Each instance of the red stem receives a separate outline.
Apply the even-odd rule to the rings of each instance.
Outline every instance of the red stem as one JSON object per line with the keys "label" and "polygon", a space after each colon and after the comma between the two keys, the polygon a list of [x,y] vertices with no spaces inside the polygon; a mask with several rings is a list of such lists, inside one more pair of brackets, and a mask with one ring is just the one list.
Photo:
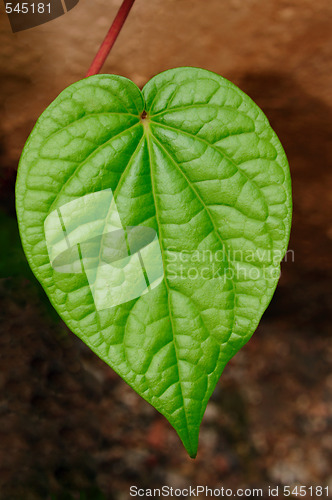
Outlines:
{"label": "red stem", "polygon": [[124,0],[114,20],[112,25],[94,59],[86,75],[88,77],[99,73],[115,42],[121,30],[132,7],[135,1],[136,0]]}

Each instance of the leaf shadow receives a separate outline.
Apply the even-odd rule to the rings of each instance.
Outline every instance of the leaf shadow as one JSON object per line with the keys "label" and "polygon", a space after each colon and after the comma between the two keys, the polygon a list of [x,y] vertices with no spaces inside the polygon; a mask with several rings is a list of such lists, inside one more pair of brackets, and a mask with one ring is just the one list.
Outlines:
{"label": "leaf shadow", "polygon": [[329,291],[332,274],[332,229],[330,223],[330,216],[332,208],[332,200],[330,194],[332,187],[332,156],[331,152],[332,136],[332,111],[323,100],[308,94],[297,80],[288,74],[268,72],[264,73],[252,72],[239,78],[237,84],[262,108],[283,145],[289,161],[292,179],[293,201],[293,221],[288,253],[282,265],[282,276],[275,295],[263,318],[286,316],[291,323],[309,330],[315,329],[316,333],[327,333],[332,311],[332,305]]}

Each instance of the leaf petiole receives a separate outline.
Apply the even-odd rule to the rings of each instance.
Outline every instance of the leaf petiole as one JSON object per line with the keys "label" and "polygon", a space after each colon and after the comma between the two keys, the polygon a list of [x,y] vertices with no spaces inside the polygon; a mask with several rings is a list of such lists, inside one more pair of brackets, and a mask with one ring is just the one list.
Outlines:
{"label": "leaf petiole", "polygon": [[95,57],[86,75],[88,77],[99,73],[107,58],[122,28],[124,24],[135,1],[136,0],[124,0],[113,22],[111,27],[108,32]]}

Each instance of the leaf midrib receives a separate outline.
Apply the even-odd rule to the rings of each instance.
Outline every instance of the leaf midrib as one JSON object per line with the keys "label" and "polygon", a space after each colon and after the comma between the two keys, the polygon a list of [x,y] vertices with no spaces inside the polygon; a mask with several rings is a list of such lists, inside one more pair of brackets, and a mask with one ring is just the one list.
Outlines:
{"label": "leaf midrib", "polygon": [[[185,401],[183,389],[181,379],[179,367],[179,356],[176,344],[175,337],[175,330],[174,323],[171,311],[170,300],[170,288],[165,275],[164,275],[164,281],[166,289],[167,297],[167,303],[171,327],[172,332],[174,349],[176,360],[176,366],[181,394],[185,420],[186,422],[186,431],[188,442],[191,447],[191,456],[195,447],[192,443],[191,438]],[[158,236],[162,257],[163,264],[165,262],[164,249],[161,237],[161,226],[157,209],[156,192],[154,183],[154,179],[152,171],[152,162],[151,147],[150,143],[149,134],[145,132],[149,159],[150,174],[151,182],[152,193],[154,201],[156,217],[157,227],[158,225]]]}

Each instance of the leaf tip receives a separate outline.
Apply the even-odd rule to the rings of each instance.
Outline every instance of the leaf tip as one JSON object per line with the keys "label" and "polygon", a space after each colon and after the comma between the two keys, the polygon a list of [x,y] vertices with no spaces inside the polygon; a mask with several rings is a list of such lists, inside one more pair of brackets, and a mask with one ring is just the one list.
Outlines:
{"label": "leaf tip", "polygon": [[184,447],[188,454],[191,459],[195,459],[197,455],[198,450],[198,446],[199,430],[191,431],[187,428],[185,433],[177,432],[182,442]]}

